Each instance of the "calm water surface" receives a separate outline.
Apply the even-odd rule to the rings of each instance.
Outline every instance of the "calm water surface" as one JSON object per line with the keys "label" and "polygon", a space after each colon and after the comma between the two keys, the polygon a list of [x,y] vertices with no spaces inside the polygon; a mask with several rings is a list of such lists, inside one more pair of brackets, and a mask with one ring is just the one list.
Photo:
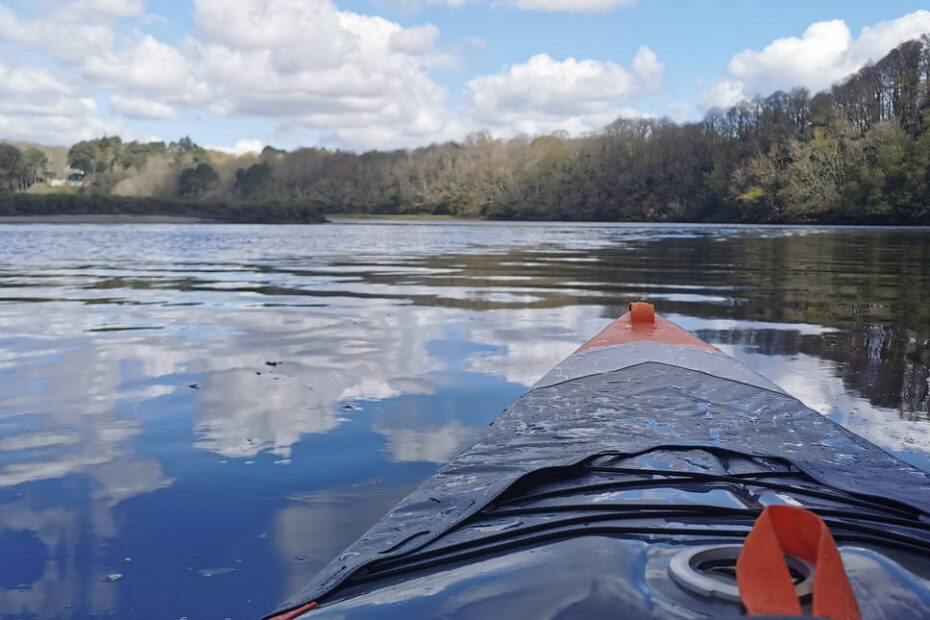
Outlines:
{"label": "calm water surface", "polygon": [[324,226],[0,225],[0,614],[5,617],[252,618],[270,610],[460,449],[536,379],[638,299],[653,301],[660,312],[760,371],[817,410],[909,462],[930,471],[928,368],[930,360],[930,230],[462,223],[345,223]]}

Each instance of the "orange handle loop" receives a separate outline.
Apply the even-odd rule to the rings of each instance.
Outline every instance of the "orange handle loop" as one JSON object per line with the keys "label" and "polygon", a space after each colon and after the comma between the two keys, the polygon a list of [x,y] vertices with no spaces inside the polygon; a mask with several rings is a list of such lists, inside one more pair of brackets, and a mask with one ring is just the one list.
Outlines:
{"label": "orange handle loop", "polygon": [[802,609],[790,574],[784,559],[784,553],[797,556],[815,564],[813,588],[813,615],[838,620],[861,620],[857,602],[844,569],[838,548],[827,526],[819,516],[807,510],[788,506],[768,506],[759,517],[745,542],[736,566],[737,585],[748,615],[780,614],[785,615],[802,615]]}

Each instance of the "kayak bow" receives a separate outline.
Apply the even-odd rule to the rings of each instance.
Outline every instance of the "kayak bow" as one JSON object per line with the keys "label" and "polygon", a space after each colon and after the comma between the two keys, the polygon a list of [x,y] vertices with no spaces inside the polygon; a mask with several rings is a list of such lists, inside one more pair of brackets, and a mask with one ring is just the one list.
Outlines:
{"label": "kayak bow", "polygon": [[[844,571],[863,618],[930,617],[930,477],[803,405],[767,379],[684,330],[654,314],[649,304],[633,304],[630,311],[554,368],[493,422],[482,438],[421,485],[270,617],[279,620],[295,618],[574,617],[677,618],[736,616],[761,609],[746,600],[751,587],[765,594],[769,567],[754,568],[758,558],[786,555],[775,570],[783,572],[792,604],[811,610],[810,592],[823,600],[839,590]],[[762,531],[789,530],[797,523],[814,529],[787,532],[789,538],[818,541],[826,551],[815,559]],[[842,600],[848,610],[832,617],[856,617],[856,601]],[[762,513],[766,513],[750,539],[768,544],[741,545]],[[822,557],[835,558],[831,569],[822,567]],[[833,538],[840,547],[830,555]]]}

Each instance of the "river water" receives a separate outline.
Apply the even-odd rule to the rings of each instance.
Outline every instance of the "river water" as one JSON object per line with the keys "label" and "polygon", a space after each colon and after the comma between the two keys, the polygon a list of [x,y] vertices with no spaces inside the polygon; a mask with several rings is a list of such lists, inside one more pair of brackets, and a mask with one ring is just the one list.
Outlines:
{"label": "river water", "polygon": [[461,448],[541,375],[639,299],[650,300],[663,314],[762,373],[821,413],[917,466],[930,471],[929,367],[930,357],[930,230],[560,224],[342,222],[324,226],[0,225],[0,615],[6,617],[253,618],[271,610]]}

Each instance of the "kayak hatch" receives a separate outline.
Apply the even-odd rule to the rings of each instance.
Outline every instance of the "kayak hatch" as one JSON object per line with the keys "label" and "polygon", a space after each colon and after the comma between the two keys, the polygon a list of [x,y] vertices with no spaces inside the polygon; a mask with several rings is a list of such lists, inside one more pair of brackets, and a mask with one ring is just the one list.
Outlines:
{"label": "kayak hatch", "polygon": [[[745,613],[736,579],[736,563],[747,536],[766,507],[795,507],[822,523],[836,546],[862,618],[930,618],[930,477],[810,409],[749,368],[654,313],[647,303],[634,308],[550,371],[494,421],[481,439],[428,479],[268,618],[585,618],[592,617],[661,618],[737,617]],[[791,578],[804,612],[812,610],[810,592],[817,590],[817,565],[790,554],[780,569]]]}

